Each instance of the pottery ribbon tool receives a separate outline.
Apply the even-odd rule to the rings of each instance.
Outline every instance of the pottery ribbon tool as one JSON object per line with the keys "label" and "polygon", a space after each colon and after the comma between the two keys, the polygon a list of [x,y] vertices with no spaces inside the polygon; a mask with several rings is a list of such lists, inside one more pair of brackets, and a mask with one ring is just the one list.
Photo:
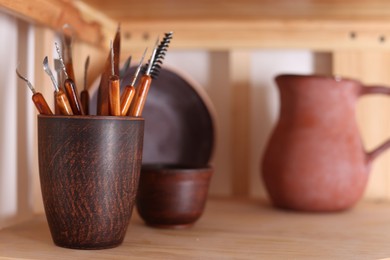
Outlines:
{"label": "pottery ribbon tool", "polygon": [[59,57],[65,77],[64,83],[64,87],[70,103],[73,113],[73,114],[78,115],[84,115],[84,111],[80,101],[76,85],[72,78],[70,78],[67,72],[66,67],[59,48],[58,44],[55,42],[55,46]]}
{"label": "pottery ribbon tool", "polygon": [[[64,91],[62,87],[61,88],[63,81],[62,70],[62,66],[60,60],[58,59],[54,59],[54,68],[57,74],[57,79],[59,87],[60,88]],[[55,95],[56,95],[54,90],[53,95],[54,93],[55,114],[60,114],[59,108],[56,102]]]}
{"label": "pottery ribbon tool", "polygon": [[[130,81],[129,85],[126,85],[123,93],[121,96],[120,85],[129,68],[131,61],[131,55],[126,61],[122,69],[119,72],[120,36],[120,25],[118,25],[114,40],[111,44],[110,52],[105,64],[101,77],[97,95],[97,115],[107,115],[118,116],[125,115],[137,117],[141,116],[152,80],[157,79],[173,34],[172,32],[166,33],[159,45],[159,38],[156,42],[151,56],[147,64],[142,65],[147,50],[146,49],[134,74]],[[56,70],[58,78],[58,83],[56,80],[49,65],[47,55],[43,61],[43,68],[50,78],[54,87],[55,114],[72,115],[85,115],[85,110],[89,115],[89,97],[87,81],[87,73],[89,65],[90,57],[88,56],[85,62],[84,70],[84,86],[83,91],[79,94],[74,79],[74,74],[72,58],[72,33],[65,33],[65,29],[73,29],[67,24],[63,26],[63,38],[62,53],[56,41],[55,45],[59,58],[54,60]],[[38,110],[42,114],[53,114],[41,93],[36,92],[31,83],[17,71],[18,77],[25,81],[33,93],[33,100]],[[138,76],[141,71],[143,75],[139,81]]]}
{"label": "pottery ribbon tool", "polygon": [[121,108],[120,106],[121,115],[123,116],[127,115],[129,109],[132,101],[135,94],[135,87],[134,87],[136,83],[138,75],[141,69],[145,55],[147,51],[147,47],[142,56],[138,66],[131,81],[129,85],[126,86],[121,96],[120,102]]}
{"label": "pottery ribbon tool", "polygon": [[[73,27],[68,24],[66,24],[62,27],[63,33],[63,59],[68,74],[71,79],[75,82],[75,78],[73,65],[72,54],[72,43],[74,31]],[[70,31],[70,35],[69,35],[65,32],[68,30]],[[61,86],[61,84],[59,81],[59,85]]]}
{"label": "pottery ribbon tool", "polygon": [[46,56],[43,61],[43,66],[44,70],[49,76],[51,80],[55,90],[55,95],[56,103],[58,104],[59,108],[61,114],[66,115],[73,115],[72,109],[70,105],[67,97],[65,93],[59,88],[57,83],[51,70],[48,63],[48,57]]}
{"label": "pottery ribbon tool", "polygon": [[150,75],[153,62],[156,56],[157,51],[157,47],[158,39],[156,45],[156,46],[153,51],[149,61],[149,64],[144,75],[141,78],[140,82],[137,87],[135,95],[134,100],[130,109],[130,116],[136,117],[140,117],[142,114],[143,109],[145,104],[148,92],[152,81],[152,77]]}
{"label": "pottery ribbon tool", "polygon": [[121,115],[120,108],[120,81],[119,76],[115,75],[114,62],[114,52],[112,42],[111,43],[111,75],[109,79],[109,99],[110,111],[110,115],[115,116],[119,116]]}
{"label": "pottery ribbon tool", "polygon": [[87,77],[87,73],[89,65],[90,59],[90,57],[88,56],[85,62],[84,69],[84,86],[83,90],[80,94],[80,98],[81,104],[83,108],[85,114],[88,115],[89,113],[89,97]]}
{"label": "pottery ribbon tool", "polygon": [[51,110],[46,101],[41,93],[37,92],[29,80],[21,75],[16,68],[16,73],[19,78],[26,82],[27,86],[29,87],[33,94],[32,97],[33,102],[35,105],[37,109],[40,114],[49,115],[53,115],[52,111]]}
{"label": "pottery ribbon tool", "polygon": [[[109,79],[112,74],[111,71],[112,66],[111,65],[111,49],[105,63],[100,82],[98,90],[97,99],[97,115],[110,115],[109,96]],[[119,75],[119,66],[120,44],[120,26],[118,26],[116,34],[114,40],[113,44],[114,56],[114,65],[115,75]]]}
{"label": "pottery ribbon tool", "polygon": [[170,33],[166,33],[164,37],[157,47],[158,39],[156,45],[149,61],[143,68],[144,74],[141,78],[140,83],[137,87],[135,96],[134,101],[130,109],[130,116],[138,117],[142,116],[142,112],[146,101],[147,96],[152,80],[157,78],[159,74],[160,69],[167,51],[167,49],[172,38],[173,32],[168,32]]}

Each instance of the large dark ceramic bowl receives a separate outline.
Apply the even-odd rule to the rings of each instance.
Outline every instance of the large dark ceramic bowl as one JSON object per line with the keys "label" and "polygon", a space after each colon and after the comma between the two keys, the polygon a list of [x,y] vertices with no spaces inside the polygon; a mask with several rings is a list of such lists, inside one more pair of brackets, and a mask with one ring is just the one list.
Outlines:
{"label": "large dark ceramic bowl", "polygon": [[[169,68],[164,64],[157,79],[153,80],[147,97],[142,116],[145,120],[145,126],[143,154],[143,164],[177,164],[195,167],[202,167],[209,164],[213,154],[215,145],[215,135],[216,131],[215,112],[213,105],[204,89],[189,77],[175,69]],[[92,114],[96,113],[97,88],[101,79],[97,79],[91,88],[92,96],[91,94],[90,110]],[[130,82],[134,74],[136,68],[132,67],[126,73],[121,83],[122,92],[124,86]]]}
{"label": "large dark ceramic bowl", "polygon": [[[176,164],[197,167],[203,167],[209,164],[211,158],[213,153],[215,134],[214,110],[212,105],[202,87],[199,86],[188,78],[171,69],[166,69],[164,65],[157,79],[152,81],[142,116],[145,120],[145,133],[143,153],[143,164]],[[128,83],[134,72],[135,68],[131,68],[124,78],[123,83]]]}

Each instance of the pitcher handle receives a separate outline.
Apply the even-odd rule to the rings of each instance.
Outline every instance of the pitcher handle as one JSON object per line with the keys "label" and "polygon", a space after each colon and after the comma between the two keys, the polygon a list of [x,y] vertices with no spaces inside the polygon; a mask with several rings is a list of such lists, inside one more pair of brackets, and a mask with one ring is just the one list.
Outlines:
{"label": "pitcher handle", "polygon": [[[390,87],[378,86],[362,86],[361,90],[360,95],[373,94],[381,94],[390,95]],[[374,159],[386,150],[390,148],[390,137],[389,139],[371,151],[367,152],[367,159],[368,163],[372,162]]]}

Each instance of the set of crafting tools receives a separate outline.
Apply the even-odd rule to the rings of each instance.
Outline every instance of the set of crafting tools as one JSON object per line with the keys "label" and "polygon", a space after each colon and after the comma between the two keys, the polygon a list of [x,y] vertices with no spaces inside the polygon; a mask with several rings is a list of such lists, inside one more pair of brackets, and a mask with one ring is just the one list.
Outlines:
{"label": "set of crafting tools", "polygon": [[[119,70],[120,38],[120,28],[119,25],[114,39],[110,45],[110,51],[101,76],[97,97],[97,116],[124,116],[141,117],[142,113],[152,81],[157,78],[170,43],[173,33],[171,32],[166,33],[161,41],[157,39],[148,62],[144,63],[145,56],[147,52],[146,48],[139,62],[136,70],[131,80],[130,84],[126,85],[121,94],[121,82],[123,78],[130,66],[131,55],[127,60],[121,70]],[[57,73],[57,81],[49,65],[49,61],[47,55],[43,61],[43,68],[50,78],[54,88],[55,111],[53,113],[50,107],[41,93],[37,92],[31,82],[16,69],[17,76],[24,81],[33,93],[32,99],[39,113],[46,115],[89,115],[89,95],[87,81],[87,72],[90,62],[90,57],[88,56],[85,62],[84,71],[84,85],[83,89],[79,94],[75,81],[74,71],[72,57],[72,36],[64,33],[62,48],[55,42],[55,45],[58,56],[54,61],[54,66]],[[67,24],[64,28],[68,28]]]}

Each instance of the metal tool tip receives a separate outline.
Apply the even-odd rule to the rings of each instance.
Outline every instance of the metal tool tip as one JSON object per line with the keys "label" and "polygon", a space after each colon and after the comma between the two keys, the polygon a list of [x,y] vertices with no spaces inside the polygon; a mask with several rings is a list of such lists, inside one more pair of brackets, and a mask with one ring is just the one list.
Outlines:
{"label": "metal tool tip", "polygon": [[156,47],[158,45],[160,40],[159,39],[159,35],[156,40],[155,45]]}
{"label": "metal tool tip", "polygon": [[54,42],[56,50],[59,56],[61,56],[60,47],[59,49],[59,44],[56,42]]}
{"label": "metal tool tip", "polygon": [[19,73],[18,68],[17,67],[15,70],[18,77],[24,80],[26,79]]}
{"label": "metal tool tip", "polygon": [[18,77],[24,81],[33,93],[34,95],[36,92],[33,86],[29,80],[25,77],[21,75],[19,71],[18,72],[19,62],[15,70]]}
{"label": "metal tool tip", "polygon": [[148,49],[148,47],[146,47],[142,56],[141,60],[143,60],[145,56]]}
{"label": "metal tool tip", "polygon": [[61,64],[62,69],[66,78],[69,78],[69,76],[66,70],[66,68],[63,58],[61,54],[61,51],[57,42],[55,42],[55,45],[59,60]]}
{"label": "metal tool tip", "polygon": [[69,24],[67,23],[62,26],[63,38],[63,39],[67,45],[71,45],[72,43],[72,38],[75,34],[75,29]]}
{"label": "metal tool tip", "polygon": [[66,23],[62,26],[62,30],[63,29],[71,28],[71,26],[67,23]]}
{"label": "metal tool tip", "polygon": [[110,43],[110,47],[111,63],[111,70],[113,76],[115,74],[114,65],[114,53],[113,46],[113,42],[111,39]]}
{"label": "metal tool tip", "polygon": [[84,90],[87,90],[87,72],[89,65],[90,60],[90,56],[88,55],[85,62],[84,71]]}
{"label": "metal tool tip", "polygon": [[15,68],[17,75],[18,73],[18,69],[20,64],[19,60],[16,66],[16,70]]}

